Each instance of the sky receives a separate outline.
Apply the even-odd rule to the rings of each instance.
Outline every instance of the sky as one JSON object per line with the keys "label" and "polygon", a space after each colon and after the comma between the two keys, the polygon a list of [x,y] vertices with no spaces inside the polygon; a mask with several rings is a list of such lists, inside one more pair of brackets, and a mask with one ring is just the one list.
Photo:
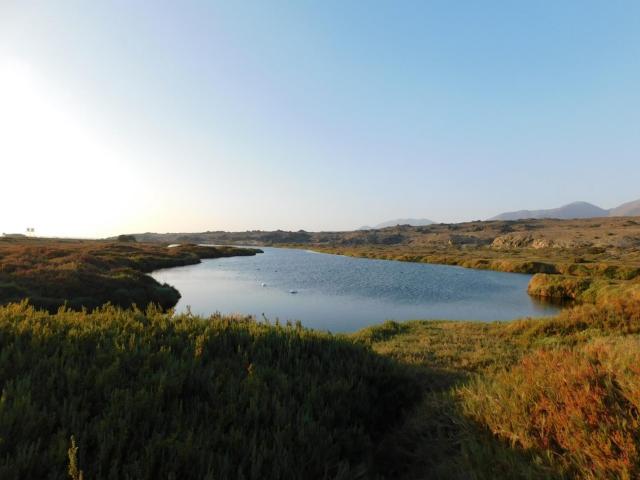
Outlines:
{"label": "sky", "polygon": [[509,210],[549,208],[584,199],[607,209],[640,197],[640,4],[637,0],[489,1],[218,1],[58,1],[0,0],[0,232],[22,232],[32,226],[39,235],[100,237],[124,233],[263,229],[348,230],[400,217],[421,217],[444,223],[481,219]]}

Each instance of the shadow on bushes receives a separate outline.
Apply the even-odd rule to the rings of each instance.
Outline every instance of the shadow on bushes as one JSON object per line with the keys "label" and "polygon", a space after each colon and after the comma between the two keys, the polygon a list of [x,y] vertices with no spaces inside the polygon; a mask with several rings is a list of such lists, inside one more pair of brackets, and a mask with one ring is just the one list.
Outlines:
{"label": "shadow on bushes", "polygon": [[248,318],[213,317],[205,319],[188,315],[172,317],[153,308],[145,312],[104,307],[90,313],[61,310],[55,315],[16,304],[0,308],[0,382],[3,386],[0,414],[0,478],[67,478],[67,452],[72,434],[76,439],[78,465],[86,478],[275,479],[332,479],[377,478],[374,447],[419,398],[419,386],[414,376],[395,362],[378,355],[362,344],[293,326],[265,325]]}

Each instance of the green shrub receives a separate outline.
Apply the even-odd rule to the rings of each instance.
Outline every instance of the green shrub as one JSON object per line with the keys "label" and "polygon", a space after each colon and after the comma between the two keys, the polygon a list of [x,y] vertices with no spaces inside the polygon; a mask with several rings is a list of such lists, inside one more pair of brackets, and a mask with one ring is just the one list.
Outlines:
{"label": "green shrub", "polygon": [[[193,479],[295,479],[374,478],[373,446],[417,399],[419,392],[415,379],[395,363],[348,339],[315,332],[297,326],[265,325],[248,318],[171,316],[152,308],[146,312],[104,307],[90,313],[60,310],[55,316],[23,304],[0,307],[0,478],[66,479],[72,452],[74,473],[92,479],[160,478]],[[70,450],[69,438],[76,439]]]}

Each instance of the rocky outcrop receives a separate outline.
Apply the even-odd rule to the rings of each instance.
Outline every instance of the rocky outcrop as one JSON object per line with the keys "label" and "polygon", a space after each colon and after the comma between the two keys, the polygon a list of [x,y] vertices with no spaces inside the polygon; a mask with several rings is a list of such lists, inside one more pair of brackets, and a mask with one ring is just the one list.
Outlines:
{"label": "rocky outcrop", "polygon": [[[574,238],[566,238],[550,239],[543,236],[535,236],[525,232],[516,233],[498,236],[491,242],[491,247],[495,249],[518,249],[527,248],[536,249],[559,248],[567,248],[571,249],[578,248],[583,248],[593,246],[592,242],[582,240]],[[628,239],[625,243],[626,247],[632,245],[632,240]],[[601,246],[611,246],[609,242],[604,242]]]}
{"label": "rocky outcrop", "polygon": [[491,244],[491,247],[497,249],[507,249],[530,248],[540,249],[541,248],[548,248],[554,246],[554,242],[548,239],[541,237],[534,237],[533,235],[526,233],[509,233],[511,234],[502,235],[495,238]]}

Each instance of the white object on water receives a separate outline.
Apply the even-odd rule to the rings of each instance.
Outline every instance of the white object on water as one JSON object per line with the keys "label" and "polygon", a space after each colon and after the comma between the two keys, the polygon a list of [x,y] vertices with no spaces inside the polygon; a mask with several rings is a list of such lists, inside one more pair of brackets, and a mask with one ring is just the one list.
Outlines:
{"label": "white object on water", "polygon": [[292,294],[296,294],[298,293],[297,290],[289,290],[289,293]]}
{"label": "white object on water", "polygon": [[262,287],[266,287],[268,285],[266,283],[262,282],[261,285]]}

